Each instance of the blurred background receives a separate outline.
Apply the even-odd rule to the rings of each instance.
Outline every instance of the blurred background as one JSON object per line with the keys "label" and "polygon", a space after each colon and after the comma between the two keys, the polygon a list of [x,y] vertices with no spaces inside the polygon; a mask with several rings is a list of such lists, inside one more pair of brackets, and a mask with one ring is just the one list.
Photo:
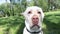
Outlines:
{"label": "blurred background", "polygon": [[23,33],[23,29],[25,25],[24,22],[24,18],[20,13],[24,12],[26,8],[26,7],[33,6],[38,6],[42,8],[44,12],[45,16],[43,23],[43,28],[44,34],[60,34],[60,0],[0,0],[0,34],[22,34]]}

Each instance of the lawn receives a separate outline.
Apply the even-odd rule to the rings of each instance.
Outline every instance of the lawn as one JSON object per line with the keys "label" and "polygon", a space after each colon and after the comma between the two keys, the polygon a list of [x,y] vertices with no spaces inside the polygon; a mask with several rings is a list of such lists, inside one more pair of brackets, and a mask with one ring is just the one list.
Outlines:
{"label": "lawn", "polygon": [[[24,24],[24,17],[22,16],[9,16],[11,17],[3,18],[5,17],[0,18],[0,34],[22,34],[23,29],[25,25]],[[51,12],[45,12],[45,17],[43,23],[43,28],[44,34],[60,34],[60,11],[51,11],[53,12],[49,11]]]}
{"label": "lawn", "polygon": [[51,12],[46,12],[45,14],[44,23],[46,28],[45,29],[47,30],[43,31],[46,33],[44,34],[60,34],[60,11],[55,11]]}

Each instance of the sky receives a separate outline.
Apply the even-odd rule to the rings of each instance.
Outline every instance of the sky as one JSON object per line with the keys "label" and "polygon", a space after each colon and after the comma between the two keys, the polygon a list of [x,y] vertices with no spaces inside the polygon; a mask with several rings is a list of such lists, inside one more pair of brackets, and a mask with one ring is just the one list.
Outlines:
{"label": "sky", "polygon": [[[6,3],[6,0],[0,0],[0,6],[2,3]],[[8,3],[11,3],[9,2],[11,1],[7,0]]]}
{"label": "sky", "polygon": [[[0,0],[0,6],[2,3],[6,3],[6,0]],[[11,3],[9,2],[11,1],[7,0],[8,3]],[[26,1],[30,1],[32,0],[28,0]]]}

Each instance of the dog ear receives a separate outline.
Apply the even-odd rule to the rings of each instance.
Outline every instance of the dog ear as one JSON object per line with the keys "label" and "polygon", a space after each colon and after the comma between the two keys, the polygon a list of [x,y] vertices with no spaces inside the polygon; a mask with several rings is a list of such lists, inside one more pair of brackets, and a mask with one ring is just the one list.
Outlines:
{"label": "dog ear", "polygon": [[20,13],[20,15],[24,15],[24,13]]}
{"label": "dog ear", "polygon": [[44,12],[42,15],[42,18],[44,18]]}

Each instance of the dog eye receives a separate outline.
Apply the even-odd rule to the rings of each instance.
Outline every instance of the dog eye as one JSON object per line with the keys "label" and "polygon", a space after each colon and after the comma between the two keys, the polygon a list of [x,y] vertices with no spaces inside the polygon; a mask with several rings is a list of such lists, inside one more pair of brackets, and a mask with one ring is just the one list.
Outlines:
{"label": "dog eye", "polygon": [[41,14],[41,12],[38,12],[38,14]]}
{"label": "dog eye", "polygon": [[31,11],[29,11],[28,14],[31,14]]}

